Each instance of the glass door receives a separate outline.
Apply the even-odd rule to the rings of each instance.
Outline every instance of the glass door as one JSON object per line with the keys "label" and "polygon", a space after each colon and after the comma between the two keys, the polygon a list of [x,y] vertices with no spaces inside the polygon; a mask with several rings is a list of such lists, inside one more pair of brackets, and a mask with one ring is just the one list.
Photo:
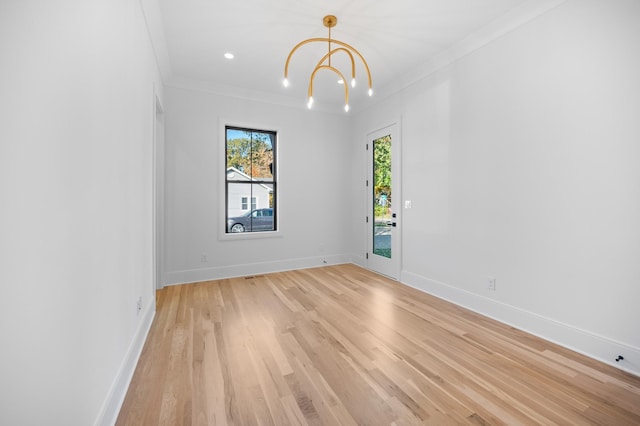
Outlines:
{"label": "glass door", "polygon": [[399,224],[399,211],[398,206],[400,202],[399,183],[399,142],[395,134],[396,124],[369,134],[367,140],[368,171],[367,186],[368,199],[367,226],[368,241],[367,248],[367,267],[375,271],[395,279],[399,278],[400,263]]}

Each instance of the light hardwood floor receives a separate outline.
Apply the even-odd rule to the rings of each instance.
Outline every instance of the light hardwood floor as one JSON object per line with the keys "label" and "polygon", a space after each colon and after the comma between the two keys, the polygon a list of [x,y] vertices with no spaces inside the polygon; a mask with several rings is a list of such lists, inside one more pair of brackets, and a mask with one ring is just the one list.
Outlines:
{"label": "light hardwood floor", "polygon": [[298,425],[481,424],[640,425],[640,378],[621,371],[352,265],[342,265],[169,287],[157,292],[157,313],[118,420],[118,425]]}

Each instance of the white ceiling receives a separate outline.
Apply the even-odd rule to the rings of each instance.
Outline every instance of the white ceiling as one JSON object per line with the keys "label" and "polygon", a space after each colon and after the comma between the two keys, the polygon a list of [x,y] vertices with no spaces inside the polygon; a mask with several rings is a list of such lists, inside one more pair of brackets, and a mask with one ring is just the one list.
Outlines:
{"label": "white ceiling", "polygon": [[[430,60],[486,27],[511,15],[528,1],[522,0],[238,0],[158,0],[172,81],[188,81],[209,86],[262,94],[266,96],[290,97],[293,102],[305,105],[307,88],[311,71],[327,50],[327,44],[314,43],[302,47],[292,57],[289,73],[290,87],[286,90],[282,84],[285,60],[290,51],[298,42],[311,37],[327,37],[327,30],[322,23],[322,18],[330,13],[337,16],[338,24],[332,31],[332,38],[345,42],[356,48],[365,58],[371,70],[375,93],[382,93]],[[324,70],[317,75],[314,85],[314,98],[322,104],[340,109],[344,98],[344,89],[336,83],[336,75]],[[365,73],[361,63],[356,60],[358,86],[350,91],[350,104],[362,106],[368,102]],[[350,73],[350,66],[336,54],[333,64],[346,74]],[[232,52],[236,57],[231,61],[224,58],[224,52]]]}

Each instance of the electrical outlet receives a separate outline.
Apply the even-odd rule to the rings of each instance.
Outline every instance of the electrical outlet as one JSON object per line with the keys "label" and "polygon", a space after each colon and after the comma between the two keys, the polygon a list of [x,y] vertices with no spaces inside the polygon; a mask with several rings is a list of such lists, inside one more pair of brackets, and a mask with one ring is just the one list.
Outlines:
{"label": "electrical outlet", "polygon": [[137,301],[137,315],[139,314],[142,308],[142,297],[140,296]]}
{"label": "electrical outlet", "polygon": [[492,291],[496,291],[496,278],[494,277],[488,277],[488,285],[487,289]]}

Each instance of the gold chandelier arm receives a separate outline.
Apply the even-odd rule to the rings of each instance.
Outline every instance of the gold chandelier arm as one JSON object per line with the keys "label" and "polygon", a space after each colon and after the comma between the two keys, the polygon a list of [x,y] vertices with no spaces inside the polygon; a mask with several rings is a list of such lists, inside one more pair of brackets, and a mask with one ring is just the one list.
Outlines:
{"label": "gold chandelier arm", "polygon": [[348,44],[338,40],[332,40],[332,42],[338,44],[351,50],[352,51],[359,57],[363,64],[365,68],[367,74],[368,80],[368,85],[369,89],[372,89],[372,80],[370,70],[368,65],[366,61],[360,52],[356,49]]}
{"label": "gold chandelier arm", "polygon": [[329,66],[331,66],[330,61],[331,56],[338,51],[345,51],[350,58],[351,62],[352,78],[355,78],[355,63],[353,55],[348,49],[344,48],[337,48],[333,50],[332,50],[328,53],[320,60],[316,66],[316,68],[320,66],[328,57],[329,59]]}
{"label": "gold chandelier arm", "polygon": [[295,52],[297,49],[306,44],[314,42],[323,42],[331,40],[327,38],[312,38],[303,41],[297,44],[290,52],[286,60],[285,64],[284,73],[284,77],[287,78],[288,76],[288,67],[292,56]]}
{"label": "gold chandelier arm", "polygon": [[[317,72],[322,69],[327,69],[332,71],[335,73],[344,81],[344,77],[342,73],[337,69],[331,66],[321,65],[322,66],[317,66],[314,70],[311,75],[309,84],[308,89],[308,97],[311,99],[313,95],[313,83]],[[349,101],[348,86],[347,84],[344,84],[345,92],[345,106],[348,106]]]}
{"label": "gold chandelier arm", "polygon": [[368,65],[366,61],[362,55],[354,48],[348,44],[338,40],[327,38],[310,38],[299,43],[291,50],[288,56],[285,65],[284,74],[285,80],[288,76],[288,67],[292,56],[298,48],[306,44],[314,42],[329,42],[337,44],[351,50],[359,57],[363,64],[367,73],[369,89],[372,89],[372,80],[370,70]]}

